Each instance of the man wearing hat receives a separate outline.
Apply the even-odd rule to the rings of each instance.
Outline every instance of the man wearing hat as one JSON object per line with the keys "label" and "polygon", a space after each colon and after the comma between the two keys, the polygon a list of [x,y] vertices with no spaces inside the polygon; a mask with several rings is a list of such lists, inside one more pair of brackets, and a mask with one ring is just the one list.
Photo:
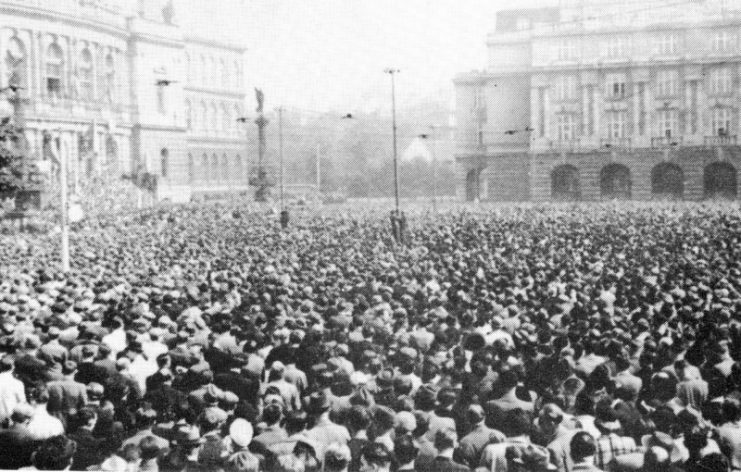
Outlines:
{"label": "man wearing hat", "polygon": [[364,449],[360,458],[360,472],[390,472],[392,461],[392,455],[384,445],[379,443],[369,443]]}
{"label": "man wearing hat", "polygon": [[47,384],[49,395],[49,400],[48,409],[51,414],[60,417],[64,422],[68,417],[68,415],[84,407],[88,400],[87,395],[87,389],[85,385],[74,380],[77,372],[77,364],[72,360],[65,362],[62,372],[64,376],[64,380],[52,381]]}
{"label": "man wearing hat", "polygon": [[471,431],[460,440],[459,446],[456,452],[456,458],[460,463],[468,465],[471,469],[475,469],[478,465],[482,451],[488,444],[494,444],[504,442],[506,438],[503,433],[497,430],[490,428],[485,425],[485,414],[481,405],[473,404],[468,407],[465,414],[468,424],[472,425]]}
{"label": "man wearing hat", "polygon": [[7,355],[0,359],[0,421],[6,420],[13,412],[16,405],[26,403],[25,389],[23,383],[15,377],[14,372],[15,365],[14,360],[11,356]]}
{"label": "man wearing hat", "polygon": [[338,443],[346,446],[350,440],[350,435],[345,426],[339,425],[330,420],[329,414],[331,405],[328,397],[323,391],[310,396],[308,407],[307,409],[308,413],[316,417],[315,426],[307,431],[307,437],[315,441],[324,447],[332,443]]}
{"label": "man wearing hat", "polygon": [[8,469],[13,470],[31,465],[31,457],[36,445],[28,430],[28,426],[34,414],[34,409],[29,405],[24,403],[15,406],[10,417],[11,425],[8,429],[0,430],[0,469]]}

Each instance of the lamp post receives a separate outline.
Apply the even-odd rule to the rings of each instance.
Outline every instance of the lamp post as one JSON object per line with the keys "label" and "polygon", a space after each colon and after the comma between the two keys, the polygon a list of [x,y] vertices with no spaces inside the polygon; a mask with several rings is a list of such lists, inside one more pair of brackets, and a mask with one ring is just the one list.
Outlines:
{"label": "lamp post", "polygon": [[432,157],[432,203],[433,213],[437,213],[437,173],[436,146],[436,133],[437,125],[430,125],[431,135],[425,134],[418,135],[421,139],[431,139],[432,141],[431,151]]}
{"label": "lamp post", "polygon": [[[249,150],[250,152],[249,145],[249,127],[245,127],[245,162],[246,173],[249,181]],[[236,121],[244,124],[248,123],[250,118],[246,116],[241,116],[243,117],[238,117]],[[249,182],[247,182],[247,186],[249,186]]]}
{"label": "lamp post", "polygon": [[391,76],[391,89],[392,111],[393,150],[394,183],[395,205],[396,213],[399,214],[399,191],[398,168],[397,145],[397,130],[396,117],[395,94],[395,75],[401,71],[399,69],[388,68],[383,71]]}

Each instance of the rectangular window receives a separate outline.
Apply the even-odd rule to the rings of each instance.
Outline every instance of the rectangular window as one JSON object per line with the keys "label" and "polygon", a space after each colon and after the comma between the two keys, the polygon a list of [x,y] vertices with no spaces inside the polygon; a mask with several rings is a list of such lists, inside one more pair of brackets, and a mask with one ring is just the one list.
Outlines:
{"label": "rectangular window", "polygon": [[607,41],[605,48],[605,55],[610,58],[620,58],[628,56],[629,42],[629,38],[617,36],[618,37],[610,37]]}
{"label": "rectangular window", "polygon": [[575,137],[575,128],[576,122],[575,118],[573,114],[567,114],[563,113],[557,115],[558,137],[559,141],[572,141]]}
{"label": "rectangular window", "polygon": [[676,96],[679,92],[679,73],[675,70],[664,70],[657,73],[657,82],[656,93],[658,97]]}
{"label": "rectangular window", "polygon": [[564,39],[559,42],[558,47],[558,60],[564,61],[575,60],[577,57],[577,46],[575,40],[571,39]]}
{"label": "rectangular window", "polygon": [[660,110],[658,113],[658,122],[660,137],[672,138],[678,134],[678,114],[677,110]]}
{"label": "rectangular window", "polygon": [[731,110],[728,108],[713,108],[711,116],[711,133],[715,136],[728,136],[731,129]]}
{"label": "rectangular window", "polygon": [[721,67],[710,70],[710,93],[715,94],[729,94],[732,90],[732,78],[731,69],[727,67]]}
{"label": "rectangular window", "polygon": [[733,45],[733,35],[728,31],[718,31],[713,34],[712,40],[712,50],[715,52],[727,52],[731,50]]}
{"label": "rectangular window", "polygon": [[556,82],[556,100],[561,101],[574,100],[577,95],[577,78],[574,76],[560,76]]}
{"label": "rectangular window", "polygon": [[607,128],[608,138],[622,138],[626,136],[626,131],[627,113],[624,111],[612,111],[607,113]]}
{"label": "rectangular window", "polygon": [[660,36],[656,41],[656,50],[657,54],[662,55],[672,55],[677,54],[678,50],[678,39],[677,35],[672,33],[668,33]]}
{"label": "rectangular window", "polygon": [[157,99],[158,111],[161,115],[166,113],[166,102],[165,91],[166,85],[157,85]]}
{"label": "rectangular window", "polygon": [[626,83],[626,78],[624,74],[612,74],[607,76],[606,83],[606,97],[613,99],[622,99],[626,97],[626,92],[627,88]]}

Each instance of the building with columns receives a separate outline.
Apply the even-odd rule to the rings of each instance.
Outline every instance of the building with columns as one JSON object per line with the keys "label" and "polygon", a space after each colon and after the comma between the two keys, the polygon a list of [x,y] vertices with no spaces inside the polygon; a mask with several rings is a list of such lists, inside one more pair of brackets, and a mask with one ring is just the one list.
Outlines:
{"label": "building with columns", "polygon": [[618,0],[562,0],[560,7],[499,11],[495,29],[487,39],[489,58],[487,70],[464,73],[456,78],[457,159],[459,196],[468,200],[527,201],[673,198],[671,199],[736,198],[739,194],[741,111],[741,3],[724,0]]}
{"label": "building with columns", "polygon": [[235,120],[242,115],[245,104],[243,61],[244,46],[199,36],[197,31],[184,30],[171,0],[0,0],[0,86],[21,85],[22,111],[31,156],[45,160],[44,137],[51,137],[59,155],[68,158],[70,172],[76,183],[92,182],[99,176],[118,176],[142,170],[157,175],[157,200],[186,201],[200,193],[247,191],[246,129]]}

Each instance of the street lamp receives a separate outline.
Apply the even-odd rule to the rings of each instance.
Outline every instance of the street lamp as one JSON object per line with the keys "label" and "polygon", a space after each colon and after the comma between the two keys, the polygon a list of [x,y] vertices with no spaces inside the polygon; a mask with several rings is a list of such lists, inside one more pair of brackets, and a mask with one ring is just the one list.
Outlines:
{"label": "street lamp", "polygon": [[418,136],[422,139],[432,139],[432,148],[431,152],[432,156],[432,181],[433,189],[432,187],[433,194],[432,201],[433,213],[437,213],[437,165],[435,148],[436,146],[436,125],[430,125],[429,127],[431,130],[431,135],[427,134],[421,134]]}
{"label": "street lamp", "polygon": [[[321,170],[320,163],[321,165],[320,145],[318,141],[316,152],[316,190],[320,199],[321,197]],[[336,135],[336,138],[330,142],[330,152],[334,152],[334,151],[337,146],[337,142],[340,137]],[[351,113],[347,113],[341,116],[340,115],[340,120],[347,120],[354,119],[354,115]]]}
{"label": "street lamp", "polygon": [[398,217],[399,209],[399,190],[398,169],[397,146],[397,130],[396,117],[395,94],[395,75],[401,71],[399,69],[388,68],[383,71],[391,76],[391,81],[392,116],[393,144],[393,155],[394,177],[395,208]]}
{"label": "street lamp", "polygon": [[[250,152],[249,145],[249,127],[245,127],[245,162],[247,165],[245,166],[247,170],[246,173],[249,180],[249,150]],[[236,121],[239,123],[245,124],[249,122],[250,118],[246,116],[237,117]],[[247,185],[249,191],[249,181]]]}

